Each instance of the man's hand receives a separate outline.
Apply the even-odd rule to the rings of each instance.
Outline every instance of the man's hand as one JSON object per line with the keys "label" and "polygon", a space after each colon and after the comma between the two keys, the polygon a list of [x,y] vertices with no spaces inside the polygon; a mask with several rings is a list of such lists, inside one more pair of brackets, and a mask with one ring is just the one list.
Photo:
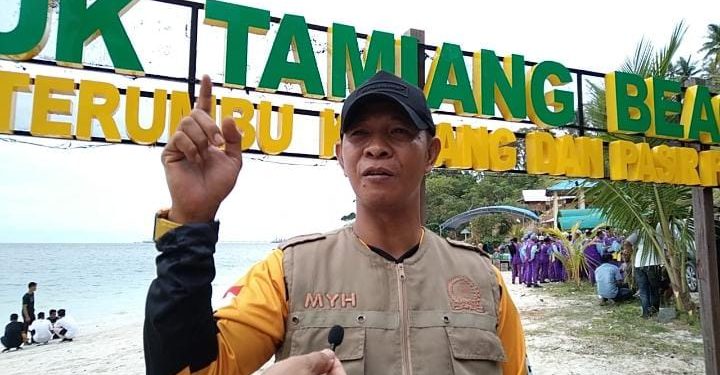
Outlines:
{"label": "man's hand", "polygon": [[233,189],[242,166],[241,136],[232,118],[225,118],[222,122],[222,133],[209,114],[214,107],[212,101],[212,83],[206,74],[202,79],[200,91],[195,108],[188,117],[182,119],[176,132],[172,135],[161,156],[172,201],[169,219],[182,224],[212,221],[221,203]]}
{"label": "man's hand", "polygon": [[331,350],[327,349],[322,351],[310,353],[305,355],[291,357],[275,364],[263,373],[263,375],[347,375],[339,360]]}

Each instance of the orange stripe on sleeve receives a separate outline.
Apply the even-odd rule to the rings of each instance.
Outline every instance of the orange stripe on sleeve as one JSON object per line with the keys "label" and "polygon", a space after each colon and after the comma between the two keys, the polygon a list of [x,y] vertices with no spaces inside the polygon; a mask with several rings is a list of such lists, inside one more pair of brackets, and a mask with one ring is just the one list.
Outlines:
{"label": "orange stripe on sleeve", "polygon": [[253,373],[269,360],[283,341],[285,332],[285,320],[288,313],[283,267],[283,252],[277,248],[264,260],[252,267],[234,286],[239,292],[229,305],[218,310],[215,314],[219,331],[217,335],[219,347],[218,359],[207,368],[200,372],[204,374],[244,375]]}
{"label": "orange stripe on sleeve", "polygon": [[498,335],[499,336],[506,354],[507,361],[503,365],[503,374],[508,375],[523,375],[527,374],[526,351],[523,329],[518,311],[510,296],[500,271],[495,268],[496,278],[502,291],[500,302],[499,314]]}

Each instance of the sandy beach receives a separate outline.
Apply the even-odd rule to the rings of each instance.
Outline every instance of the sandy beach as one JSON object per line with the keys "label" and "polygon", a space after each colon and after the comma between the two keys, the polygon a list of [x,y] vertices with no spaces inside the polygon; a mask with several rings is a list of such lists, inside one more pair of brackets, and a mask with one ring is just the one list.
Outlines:
{"label": "sandy beach", "polygon": [[[592,296],[581,296],[577,300],[552,296],[550,288],[532,289],[510,284],[508,279],[509,289],[521,313],[526,331],[528,351],[534,374],[548,375],[665,374],[704,374],[704,366],[701,351],[692,355],[677,353],[670,349],[666,352],[655,350],[650,347],[643,351],[614,344],[609,347],[593,338],[582,338],[575,334],[574,330],[583,328],[583,321],[564,322],[562,326],[556,320],[567,316],[567,310],[574,307],[598,310],[592,303]],[[56,340],[47,345],[32,346],[20,351],[0,354],[0,373],[7,375],[37,373],[50,375],[85,374],[113,374],[132,375],[144,373],[144,365],[142,343],[142,321],[138,320],[103,332],[99,328],[87,329],[72,343],[60,343]],[[680,342],[701,347],[702,339],[698,334],[673,328],[671,333],[660,333],[648,336],[648,340]],[[635,345],[629,341],[626,345]]]}

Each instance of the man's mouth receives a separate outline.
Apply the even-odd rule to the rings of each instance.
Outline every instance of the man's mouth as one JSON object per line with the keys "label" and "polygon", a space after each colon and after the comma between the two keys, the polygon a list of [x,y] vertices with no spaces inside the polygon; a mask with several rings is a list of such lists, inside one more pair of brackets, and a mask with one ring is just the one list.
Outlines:
{"label": "man's mouth", "polygon": [[362,176],[366,177],[373,176],[385,177],[389,177],[394,175],[390,170],[383,168],[378,168],[372,167],[374,168],[369,168],[364,171],[363,170]]}

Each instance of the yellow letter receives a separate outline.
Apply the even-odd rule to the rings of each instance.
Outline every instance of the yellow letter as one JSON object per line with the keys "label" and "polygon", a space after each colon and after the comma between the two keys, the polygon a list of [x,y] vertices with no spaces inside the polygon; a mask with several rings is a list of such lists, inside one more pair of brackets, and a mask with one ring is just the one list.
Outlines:
{"label": "yellow letter", "polygon": [[149,129],[143,128],[139,122],[140,87],[128,86],[126,92],[126,113],[125,120],[126,128],[129,138],[135,143],[147,145],[157,143],[165,128],[166,111],[167,103],[167,94],[166,90],[158,89],[154,91],[153,110],[153,118],[152,123]]}
{"label": "yellow letter", "polygon": [[718,186],[718,172],[720,172],[720,151],[716,150],[709,150],[699,152],[699,164],[701,184],[704,186],[713,187]]}
{"label": "yellow letter", "polygon": [[698,163],[698,154],[695,149],[684,147],[673,147],[676,153],[676,168],[679,172],[676,176],[676,183],[688,185],[699,185],[700,181],[697,169]]}
{"label": "yellow letter", "polygon": [[605,178],[604,171],[604,152],[602,140],[598,138],[584,137],[579,137],[575,139],[576,146],[578,153],[578,159],[581,171],[587,173],[581,177],[600,178]]}
{"label": "yellow letter", "polygon": [[489,136],[486,127],[473,128],[469,125],[462,125],[456,133],[458,141],[462,154],[463,168],[471,168],[475,170],[487,170],[489,167]]}
{"label": "yellow letter", "polygon": [[652,150],[657,178],[656,182],[663,183],[673,183],[675,178],[674,174],[676,165],[675,158],[675,152],[667,145],[654,146]]}
{"label": "yellow letter", "polygon": [[35,79],[35,88],[33,98],[33,111],[31,123],[31,134],[35,136],[45,136],[63,138],[72,138],[72,125],[68,122],[52,121],[48,119],[48,114],[64,115],[68,116],[72,114],[72,101],[68,99],[59,99],[51,96],[52,94],[75,95],[73,79],[59,78],[38,75]]}
{"label": "yellow letter", "polygon": [[[246,150],[250,148],[255,141],[256,134],[255,129],[251,123],[254,116],[255,109],[253,103],[245,99],[229,97],[223,97],[221,100],[221,114],[222,118],[231,117],[234,119],[236,126],[242,134],[242,150]],[[239,117],[235,115],[239,113]]]}
{"label": "yellow letter", "polygon": [[258,145],[262,152],[272,155],[276,155],[281,153],[286,150],[289,145],[292,138],[293,124],[293,117],[294,109],[292,105],[287,104],[282,106],[278,111],[278,122],[277,139],[274,139],[271,134],[271,124],[272,104],[268,101],[261,101],[258,106],[258,125],[257,139]]}
{"label": "yellow letter", "polygon": [[628,180],[630,181],[637,180],[637,171],[638,151],[634,144],[629,141],[621,140],[610,142],[609,149],[610,180]]}
{"label": "yellow letter", "polygon": [[5,72],[0,70],[0,133],[11,134],[13,133],[14,125],[14,117],[15,91],[30,92],[30,76],[25,73]]}
{"label": "yellow letter", "polygon": [[638,179],[645,182],[657,182],[657,171],[655,166],[654,161],[653,155],[648,143],[643,142],[635,145],[638,149]]}
{"label": "yellow letter", "polygon": [[[92,129],[93,119],[96,119],[100,125],[105,138],[109,142],[121,142],[121,137],[118,131],[116,123],[113,116],[117,110],[119,102],[119,93],[117,88],[111,84],[102,82],[87,80],[81,80],[80,85],[80,92],[78,106],[78,113],[76,135],[76,139],[86,140],[90,140],[92,136]],[[94,102],[94,98],[100,98],[105,101],[100,104]]]}
{"label": "yellow letter", "polygon": [[456,165],[461,164],[462,156],[462,152],[456,139],[455,133],[449,123],[441,123],[436,125],[436,137],[441,141],[441,150],[434,166],[438,167],[443,165],[449,168],[452,168]]}
{"label": "yellow letter", "polygon": [[340,126],[339,117],[335,115],[335,111],[331,108],[325,108],[320,115],[320,144],[319,157],[322,159],[329,159],[333,158],[335,150],[334,146],[340,138]]}
{"label": "yellow letter", "polygon": [[516,148],[508,145],[515,142],[516,138],[513,132],[505,128],[497,128],[490,135],[490,142],[489,153],[491,170],[496,171],[504,171],[513,169],[516,165],[517,161],[517,153]]}
{"label": "yellow letter", "polygon": [[557,152],[555,140],[551,134],[546,132],[537,132],[529,132],[526,137],[526,156],[527,172],[531,174],[547,174],[545,173],[557,174],[558,169]]}

